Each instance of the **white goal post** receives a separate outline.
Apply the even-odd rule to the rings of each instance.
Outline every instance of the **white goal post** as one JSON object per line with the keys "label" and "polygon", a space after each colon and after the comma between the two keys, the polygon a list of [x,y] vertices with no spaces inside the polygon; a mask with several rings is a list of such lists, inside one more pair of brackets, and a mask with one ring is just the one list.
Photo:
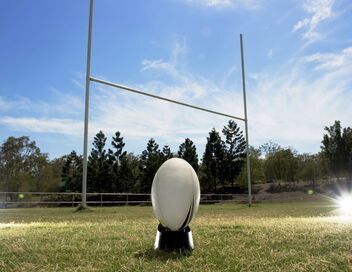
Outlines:
{"label": "white goal post", "polygon": [[107,81],[91,76],[90,72],[91,64],[91,51],[92,35],[93,13],[93,5],[94,0],[90,0],[89,17],[88,40],[87,58],[86,77],[85,107],[84,124],[83,168],[82,183],[82,207],[86,209],[87,203],[86,199],[87,193],[87,176],[88,142],[88,128],[89,106],[90,82],[94,82],[112,87],[146,96],[187,107],[217,115],[243,121],[245,124],[246,152],[247,166],[248,192],[248,204],[250,207],[252,203],[251,188],[251,173],[249,153],[248,121],[247,112],[246,93],[243,46],[243,38],[241,33],[240,36],[241,57],[242,73],[243,98],[244,106],[244,118],[239,117],[193,105],[163,97],[129,87],[119,84]]}

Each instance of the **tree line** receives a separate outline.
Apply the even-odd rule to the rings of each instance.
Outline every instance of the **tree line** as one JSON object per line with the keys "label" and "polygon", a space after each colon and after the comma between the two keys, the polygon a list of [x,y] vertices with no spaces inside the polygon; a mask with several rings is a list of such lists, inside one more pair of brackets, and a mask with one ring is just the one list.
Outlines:
{"label": "tree line", "polygon": [[[88,191],[93,192],[132,192],[149,193],[155,173],[164,161],[177,156],[189,162],[201,178],[202,189],[206,191],[216,191],[219,186],[234,185],[236,179],[240,173],[244,160],[246,143],[243,136],[243,133],[235,122],[230,120],[221,132],[226,140],[222,140],[220,134],[214,129],[210,130],[201,164],[199,161],[197,150],[195,145],[191,139],[187,138],[181,143],[177,152],[172,152],[168,145],[160,147],[158,143],[152,137],[147,143],[146,148],[141,154],[137,156],[124,150],[125,145],[124,139],[118,130],[112,138],[110,144],[111,148],[106,148],[107,142],[107,138],[103,132],[99,131],[94,138],[92,150],[88,158],[88,168],[87,183]],[[61,191],[80,191],[82,178],[82,156],[77,155],[76,151],[72,151],[65,160],[62,172],[62,179],[60,185]]]}
{"label": "tree line", "polygon": [[[230,120],[219,133],[214,128],[209,132],[202,158],[198,158],[198,153],[195,145],[191,139],[187,138],[179,146],[178,151],[174,152],[166,145],[161,147],[153,138],[148,141],[145,149],[139,156],[125,150],[124,138],[118,130],[109,141],[101,130],[95,135],[91,151],[88,158],[88,173],[87,180],[88,192],[114,192],[149,193],[155,173],[162,163],[173,157],[183,158],[190,163],[197,173],[200,180],[202,192],[245,192],[247,187],[246,144],[243,133],[235,121]],[[272,142],[266,143],[257,148],[250,146],[251,173],[253,183],[270,183],[277,188],[284,186],[294,186],[299,182],[305,182],[314,188],[317,182],[325,179],[336,178],[352,178],[352,131],[350,127],[342,128],[340,121],[336,121],[333,125],[325,128],[320,152],[316,154],[300,154],[291,147],[284,147]],[[48,191],[81,192],[83,156],[74,151],[62,157],[50,160],[47,154],[40,151],[35,142],[25,135],[21,137],[10,137],[4,141],[0,148],[0,191]]]}

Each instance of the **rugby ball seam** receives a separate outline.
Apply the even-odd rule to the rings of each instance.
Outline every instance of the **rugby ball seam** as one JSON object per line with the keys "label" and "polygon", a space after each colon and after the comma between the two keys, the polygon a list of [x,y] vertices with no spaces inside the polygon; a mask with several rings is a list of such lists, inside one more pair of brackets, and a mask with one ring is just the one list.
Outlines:
{"label": "rugby ball seam", "polygon": [[190,207],[190,208],[186,217],[183,223],[179,229],[181,230],[187,226],[189,221],[189,218],[192,217],[192,211],[193,203]]}
{"label": "rugby ball seam", "polygon": [[[190,209],[183,224],[181,225],[180,230],[183,229],[189,225],[193,218],[194,212],[194,189],[192,186],[192,196],[193,194],[192,200],[192,204],[190,205]],[[193,168],[189,168],[189,173],[191,178],[193,177],[193,173],[194,169]]]}

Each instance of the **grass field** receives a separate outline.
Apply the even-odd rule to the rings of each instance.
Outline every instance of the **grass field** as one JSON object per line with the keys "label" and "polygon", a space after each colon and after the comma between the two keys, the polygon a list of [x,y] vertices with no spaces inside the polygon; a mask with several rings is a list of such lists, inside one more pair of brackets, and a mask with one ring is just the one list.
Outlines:
{"label": "grass field", "polygon": [[198,215],[191,225],[196,248],[192,253],[157,252],[152,249],[157,223],[153,216],[152,207],[130,207],[95,208],[82,212],[76,212],[70,208],[40,208],[0,210],[0,271],[182,271],[352,271],[352,220],[338,217],[333,207],[327,202],[297,202],[280,204],[258,204],[251,208],[238,204],[222,204],[201,206]]}

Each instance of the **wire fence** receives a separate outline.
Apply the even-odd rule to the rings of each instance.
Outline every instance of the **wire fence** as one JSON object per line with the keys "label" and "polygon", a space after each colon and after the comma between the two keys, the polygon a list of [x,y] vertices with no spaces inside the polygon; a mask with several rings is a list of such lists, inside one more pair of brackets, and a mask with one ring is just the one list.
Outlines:
{"label": "wire fence", "polygon": [[[70,206],[74,207],[81,204],[82,198],[81,193],[47,192],[0,192],[0,208],[32,207],[37,206]],[[87,204],[93,206],[102,206],[125,205],[151,205],[151,194],[129,193],[87,193]],[[201,194],[200,203],[205,204],[218,203],[228,201],[232,201],[245,203],[249,197],[245,194]]]}

